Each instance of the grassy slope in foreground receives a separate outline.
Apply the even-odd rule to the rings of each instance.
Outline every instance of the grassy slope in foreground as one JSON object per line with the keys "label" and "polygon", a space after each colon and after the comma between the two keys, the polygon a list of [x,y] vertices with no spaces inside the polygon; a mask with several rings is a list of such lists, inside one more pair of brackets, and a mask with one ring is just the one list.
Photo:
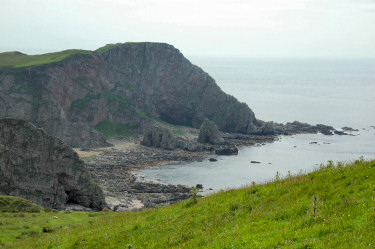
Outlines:
{"label": "grassy slope in foreground", "polygon": [[[335,167],[330,165],[312,173],[291,177],[266,184],[222,192],[199,200],[198,204],[188,207],[185,202],[166,207],[132,213],[120,213],[112,217],[104,217],[89,226],[80,226],[73,229],[59,231],[19,242],[15,247],[30,248],[180,248],[324,248],[375,248],[375,161],[367,162],[359,160],[352,164],[344,166],[340,164]],[[312,208],[316,207],[316,216],[312,215]],[[314,195],[318,197],[314,204]]]}

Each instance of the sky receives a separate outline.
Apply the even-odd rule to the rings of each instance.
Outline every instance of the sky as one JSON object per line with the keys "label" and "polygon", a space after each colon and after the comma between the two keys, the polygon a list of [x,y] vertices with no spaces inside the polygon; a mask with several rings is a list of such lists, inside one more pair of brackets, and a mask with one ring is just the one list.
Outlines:
{"label": "sky", "polygon": [[260,57],[368,57],[375,58],[375,0],[172,0],[0,0],[0,52],[9,51],[19,51],[30,54],[51,52],[74,48],[94,50],[109,43],[150,41],[169,43],[179,49],[183,54],[193,56]]}

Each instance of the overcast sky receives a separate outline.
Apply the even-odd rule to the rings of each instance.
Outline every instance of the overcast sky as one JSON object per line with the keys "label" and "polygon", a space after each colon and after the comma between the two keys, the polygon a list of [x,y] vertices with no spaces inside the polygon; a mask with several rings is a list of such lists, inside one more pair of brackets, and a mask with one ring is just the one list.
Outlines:
{"label": "overcast sky", "polygon": [[31,54],[56,51],[73,48],[89,49],[93,50],[108,43],[143,41],[165,42],[173,45],[186,55],[194,56],[199,55],[263,57],[288,57],[321,56],[346,57],[375,57],[375,0],[201,0],[0,0],[0,51],[19,51]]}

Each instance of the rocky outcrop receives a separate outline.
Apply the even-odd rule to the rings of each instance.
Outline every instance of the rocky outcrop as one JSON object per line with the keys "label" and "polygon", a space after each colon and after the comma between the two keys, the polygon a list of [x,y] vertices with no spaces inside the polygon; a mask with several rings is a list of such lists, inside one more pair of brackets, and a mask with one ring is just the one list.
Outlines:
{"label": "rocky outcrop", "polygon": [[168,129],[160,127],[152,127],[154,128],[145,131],[143,139],[140,143],[145,146],[152,147],[167,149],[171,150],[175,149],[177,145],[177,141],[176,137],[172,135],[172,134]]}
{"label": "rocky outcrop", "polygon": [[335,134],[342,135],[347,135],[347,134],[343,132],[339,132],[331,126],[324,125],[322,124],[312,125],[305,123],[304,123],[296,121],[289,123],[284,124],[286,125],[273,123],[274,130],[276,134],[280,134],[289,135],[293,134],[310,133],[317,133],[319,132],[325,135],[331,135]]}
{"label": "rocky outcrop", "polygon": [[200,130],[200,132],[198,138],[198,142],[201,143],[207,143],[216,144],[221,143],[224,141],[219,135],[219,131],[215,123],[207,119],[205,119],[202,124]]}
{"label": "rocky outcrop", "polygon": [[100,210],[105,205],[103,194],[100,188],[92,182],[89,174],[84,163],[79,158],[76,152],[59,139],[48,135],[44,130],[36,128],[34,125],[23,120],[13,119],[1,119],[0,125],[0,194],[5,195],[9,195],[22,197],[32,201],[44,207],[59,209],[63,209],[67,204],[78,204],[90,208]]}
{"label": "rocky outcrop", "polygon": [[260,124],[259,128],[255,131],[254,130],[253,134],[262,135],[274,135],[275,133],[274,123],[272,122],[268,122],[258,121],[259,125]]}
{"label": "rocky outcrop", "polygon": [[[0,118],[9,117],[26,119],[39,127],[44,128],[47,132],[60,138],[71,146],[93,147],[107,145],[101,132],[116,130],[117,126],[136,132],[140,132],[151,126],[157,116],[169,123],[199,128],[205,118],[212,120],[221,131],[234,132],[247,134],[257,130],[258,124],[254,114],[246,104],[238,102],[235,98],[224,93],[210,76],[200,68],[190,63],[176,48],[166,43],[129,43],[107,46],[96,51],[73,54],[58,62],[40,65],[16,67],[0,67]],[[101,125],[104,121],[106,125],[104,129]]]}
{"label": "rocky outcrop", "polygon": [[238,155],[238,149],[235,147],[227,147],[229,148],[224,148],[215,150],[215,154],[220,155]]}
{"label": "rocky outcrop", "polygon": [[189,140],[173,135],[169,129],[162,127],[154,127],[147,129],[144,133],[143,140],[142,138],[141,144],[148,147],[163,148],[161,149],[173,150],[177,148],[188,151],[192,152],[211,151],[214,149],[209,146],[206,146],[198,143],[195,141]]}

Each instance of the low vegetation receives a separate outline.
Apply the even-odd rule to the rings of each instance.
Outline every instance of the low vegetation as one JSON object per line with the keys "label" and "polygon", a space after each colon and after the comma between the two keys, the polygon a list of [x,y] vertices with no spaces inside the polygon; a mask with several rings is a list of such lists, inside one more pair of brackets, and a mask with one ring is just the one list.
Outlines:
{"label": "low vegetation", "polygon": [[95,50],[96,53],[104,53],[111,49],[119,46],[123,44],[124,43],[116,43],[114,44],[108,44]]}
{"label": "low vegetation", "polygon": [[174,135],[182,137],[190,133],[197,135],[200,132],[198,131],[197,131],[193,128],[186,126],[180,125],[176,125],[169,123],[165,121],[159,117],[153,119],[155,120],[155,121],[169,128]]}
{"label": "low vegetation", "polygon": [[57,62],[61,61],[67,58],[72,55],[91,55],[95,53],[99,53],[98,54],[106,52],[111,49],[121,45],[124,43],[117,43],[115,44],[108,44],[94,51],[77,49],[73,49],[50,53],[33,55],[28,55],[17,51],[0,53],[0,67],[8,67],[21,68],[30,66],[34,66]]}
{"label": "low vegetation", "polygon": [[116,136],[129,136],[133,134],[127,126],[121,123],[119,123],[111,122],[106,120],[97,124],[95,127],[96,130],[102,133],[107,137]]}
{"label": "low vegetation", "polygon": [[[116,213],[110,212],[107,213],[103,212],[87,213],[89,212],[71,212],[57,211],[49,209],[42,209],[35,213],[25,212],[14,212],[14,209],[10,212],[0,212],[0,248],[10,243],[22,240],[31,237],[39,238],[42,234],[54,232],[58,230],[65,230],[79,226],[86,226],[90,227],[93,222],[102,218],[112,216]],[[25,246],[16,246],[16,247],[21,248]]]}
{"label": "low vegetation", "polygon": [[73,49],[71,50],[67,50],[59,52],[50,53],[37,55],[29,55],[18,52],[10,52],[0,53],[0,66],[6,66],[18,68],[32,66],[41,65],[61,61],[72,55],[80,54],[87,55],[91,54],[93,52],[86,50]]}
{"label": "low vegetation", "polygon": [[[101,217],[94,222],[81,225],[71,229],[60,229],[50,233],[46,232],[7,246],[17,248],[375,248],[375,161],[365,161],[361,159],[347,165],[339,163],[334,166],[332,162],[309,174],[290,176],[284,179],[276,178],[272,182],[262,185],[253,185],[242,189],[223,191],[209,197],[192,199],[166,207],[152,209],[134,213],[128,212],[119,213],[109,212],[100,213]],[[1,216],[1,232],[3,241],[6,241],[6,228],[15,222],[8,220],[6,225]],[[79,213],[66,214],[86,218],[91,214]],[[7,219],[18,219],[11,217]]]}
{"label": "low vegetation", "polygon": [[0,212],[10,212],[14,213],[18,212],[35,213],[41,212],[40,211],[40,207],[39,207],[31,202],[22,198],[10,196],[0,196]]}

